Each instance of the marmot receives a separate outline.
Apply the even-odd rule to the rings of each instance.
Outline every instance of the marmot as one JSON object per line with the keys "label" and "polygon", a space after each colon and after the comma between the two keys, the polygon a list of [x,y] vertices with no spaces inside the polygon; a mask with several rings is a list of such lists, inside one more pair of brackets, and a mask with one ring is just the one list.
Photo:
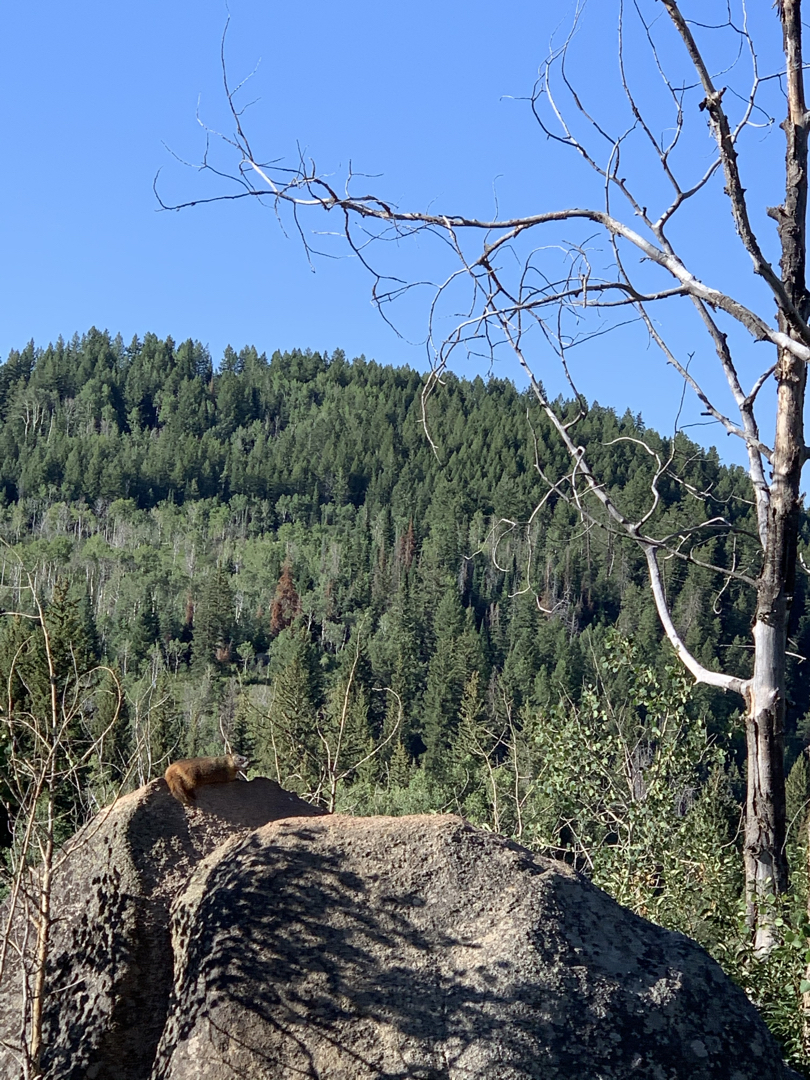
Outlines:
{"label": "marmot", "polygon": [[165,773],[165,779],[173,796],[184,805],[192,805],[195,799],[195,791],[199,786],[215,783],[226,783],[234,780],[239,772],[247,769],[249,765],[248,759],[238,753],[215,757],[203,757],[180,760],[169,765]]}

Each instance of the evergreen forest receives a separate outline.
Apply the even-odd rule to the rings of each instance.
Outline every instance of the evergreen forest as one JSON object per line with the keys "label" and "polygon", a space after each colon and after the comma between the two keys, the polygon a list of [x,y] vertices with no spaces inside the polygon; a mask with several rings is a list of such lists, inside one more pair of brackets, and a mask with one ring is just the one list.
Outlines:
{"label": "evergreen forest", "polygon": [[[12,352],[0,369],[0,698],[8,723],[0,728],[0,776],[10,777],[31,746],[9,720],[14,710],[35,716],[54,688],[77,703],[66,712],[64,740],[75,784],[61,804],[63,837],[112,797],[162,775],[170,759],[233,750],[251,759],[251,774],[263,774],[332,810],[359,813],[454,812],[573,864],[637,912],[700,940],[760,1005],[796,1067],[806,1068],[801,1010],[807,937],[804,820],[810,781],[804,747],[810,740],[810,639],[806,575],[800,574],[793,610],[786,745],[793,890],[783,912],[783,943],[765,963],[755,963],[745,945],[739,830],[746,753],[739,701],[705,687],[693,688],[662,636],[641,553],[608,528],[584,520],[556,488],[571,465],[535,402],[506,379],[447,377],[423,408],[423,374],[333,352],[227,350],[217,365],[201,343],[145,336],[130,342],[93,329],[81,337]],[[679,433],[672,439],[645,428],[641,417],[591,405],[574,429],[596,475],[623,509],[639,518],[650,508],[657,458],[671,459],[649,527],[670,536],[713,521],[684,543],[698,561],[667,560],[665,584],[677,627],[700,662],[748,677],[754,591],[700,564],[758,574],[755,516],[747,474]],[[3,779],[2,800],[13,820],[16,787]],[[48,672],[39,628],[49,625]],[[580,404],[557,402],[574,419]]]}

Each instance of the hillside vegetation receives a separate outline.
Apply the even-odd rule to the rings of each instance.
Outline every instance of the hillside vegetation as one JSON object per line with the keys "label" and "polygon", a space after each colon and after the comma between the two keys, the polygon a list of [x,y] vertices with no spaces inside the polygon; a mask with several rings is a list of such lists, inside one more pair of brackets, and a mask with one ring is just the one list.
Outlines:
{"label": "hillside vegetation", "polygon": [[[266,775],[331,809],[392,812],[450,810],[569,859],[635,910],[698,937],[733,970],[740,882],[737,838],[744,740],[735,702],[709,690],[692,691],[663,640],[638,550],[602,528],[587,527],[538,472],[554,483],[570,468],[541,412],[508,381],[448,378],[427,406],[432,449],[422,425],[421,374],[335,353],[227,351],[217,370],[203,345],[147,336],[130,344],[93,330],[70,342],[13,352],[0,370],[0,521],[4,610],[31,614],[27,573],[48,607],[62,678],[105,664],[126,695],[110,736],[83,773],[83,791],[65,804],[65,832],[90,808],[161,773],[171,758],[221,751],[224,737]],[[689,541],[706,563],[757,572],[756,527],[745,474],[679,434],[674,443],[644,428],[641,418],[593,405],[575,429],[596,474],[626,510],[640,516],[650,504],[655,460],[638,441],[674,459],[649,529],[670,535],[700,520],[723,519]],[[679,630],[699,660],[748,676],[753,593],[698,566],[670,559],[665,582]],[[34,621],[9,614],[0,626],[0,675],[14,706],[35,709],[49,691]],[[793,659],[788,725],[790,765],[806,741],[810,682]],[[80,742],[108,722],[104,693],[83,714],[74,737]],[[791,777],[789,816],[802,814],[809,782],[803,755]],[[798,659],[810,650],[803,576],[792,645]],[[782,1039],[796,1038],[798,1012],[783,1022]],[[805,897],[802,873],[797,876],[796,911]],[[793,828],[794,863],[804,860]]]}

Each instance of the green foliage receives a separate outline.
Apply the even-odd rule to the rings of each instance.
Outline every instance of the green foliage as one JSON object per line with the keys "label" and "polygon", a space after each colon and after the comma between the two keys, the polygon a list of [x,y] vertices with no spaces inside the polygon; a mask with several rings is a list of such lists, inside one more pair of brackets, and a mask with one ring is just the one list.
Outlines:
{"label": "green foliage", "polygon": [[204,582],[199,603],[194,614],[193,657],[193,668],[200,672],[210,665],[220,672],[232,659],[231,647],[234,630],[234,602],[231,578],[223,566],[218,565]]}
{"label": "green foliage", "polygon": [[[724,777],[725,752],[707,736],[705,720],[688,713],[689,689],[681,669],[666,669],[662,675],[640,660],[637,648],[624,641],[612,640],[600,664],[599,683],[586,689],[579,707],[562,705],[533,720],[529,737],[542,768],[536,782],[535,811],[529,829],[534,843],[569,854],[622,903],[664,925],[675,926],[705,941],[720,929],[711,915],[732,903],[739,890],[739,858],[734,844],[735,808]],[[622,686],[620,698],[612,688]]]}
{"label": "green foliage", "polygon": [[47,606],[38,598],[33,578],[18,567],[23,585],[17,589],[18,610],[0,620],[0,678],[5,689],[0,720],[0,751],[4,766],[0,778],[0,798],[4,807],[2,847],[8,847],[9,867],[46,857],[53,847],[74,833],[88,814],[98,809],[115,777],[121,780],[120,753],[128,755],[120,682],[113,670],[97,664],[97,643],[82,615],[84,607],[63,578],[56,580]]}
{"label": "green foliage", "polygon": [[755,955],[745,923],[743,909],[739,910],[737,931],[718,947],[716,954],[727,973],[735,979],[760,1011],[770,1029],[780,1042],[787,1062],[803,1076],[810,1077],[810,1051],[806,1029],[806,1012],[810,983],[810,922],[806,911],[791,914],[789,898],[786,904],[774,905],[773,918],[779,932],[779,943],[766,958]]}
{"label": "green foliage", "polygon": [[266,711],[256,711],[249,735],[255,748],[255,765],[259,771],[274,776],[284,787],[303,793],[312,791],[318,784],[322,745],[318,733],[317,717],[320,696],[312,646],[304,627],[296,626],[282,632],[275,644],[273,659],[275,670],[269,706]]}
{"label": "green foliage", "polygon": [[[794,888],[784,914],[784,943],[767,965],[756,965],[740,944],[737,830],[744,749],[736,701],[712,689],[689,690],[662,638],[641,554],[606,531],[580,528],[575,509],[539,485],[534,452],[554,483],[570,466],[537,404],[507,381],[448,378],[428,408],[435,455],[421,430],[420,374],[334,353],[227,351],[218,369],[202,345],[147,335],[128,344],[94,329],[82,337],[12,352],[0,371],[0,535],[15,551],[1,557],[0,585],[19,597],[18,556],[35,578],[54,625],[59,692],[92,667],[120,673],[126,698],[113,717],[113,676],[98,669],[90,708],[77,715],[76,746],[110,726],[104,760],[88,760],[75,810],[85,812],[118,789],[161,775],[169,758],[222,751],[225,739],[260,771],[326,805],[367,813],[453,811],[574,863],[634,910],[697,937],[733,970],[794,1049],[801,951],[795,944],[807,898],[806,806],[810,781],[803,749],[810,738],[810,684],[793,658],[788,661],[789,839]],[[707,562],[757,571],[756,527],[745,474],[682,436],[664,440],[634,417],[593,406],[575,430],[602,485],[630,514],[647,512],[654,460],[636,444],[639,437],[672,461],[678,481],[663,475],[648,529],[673,534],[701,519],[729,521],[729,531],[700,538]],[[748,677],[753,596],[736,579],[718,593],[707,570],[671,560],[665,564],[665,585],[680,632],[705,664]],[[0,626],[0,684],[20,708],[40,710],[51,691],[34,623],[8,617]],[[796,582],[794,652],[810,651],[805,576]],[[810,552],[810,522],[803,518],[800,544]],[[9,745],[0,741],[0,771],[7,765]]]}

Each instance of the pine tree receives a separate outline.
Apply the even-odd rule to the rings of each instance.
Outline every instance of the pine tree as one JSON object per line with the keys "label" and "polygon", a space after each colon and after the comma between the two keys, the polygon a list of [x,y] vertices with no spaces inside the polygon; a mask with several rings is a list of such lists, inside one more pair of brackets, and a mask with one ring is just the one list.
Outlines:
{"label": "pine tree", "polygon": [[806,748],[799,755],[789,773],[786,782],[786,812],[788,857],[791,868],[791,882],[797,906],[802,913],[806,910],[808,901],[808,810],[810,806],[810,767]]}
{"label": "pine tree", "polygon": [[160,629],[157,614],[154,608],[152,596],[150,590],[144,590],[136,612],[132,620],[129,639],[131,647],[131,658],[135,668],[143,662],[159,637]]}
{"label": "pine tree", "polygon": [[51,647],[59,685],[63,688],[79,674],[85,673],[95,666],[96,660],[95,642],[82,613],[81,603],[71,595],[70,582],[62,577],[55,584],[51,600],[46,613],[51,639]]}
{"label": "pine tree", "polygon": [[458,733],[453,748],[453,757],[457,763],[466,764],[473,760],[480,758],[482,750],[486,742],[484,731],[485,707],[480,688],[480,673],[476,670],[471,672],[465,683],[460,704]]}
{"label": "pine tree", "polygon": [[402,728],[400,736],[414,757],[424,752],[419,704],[423,692],[424,668],[422,654],[422,643],[425,636],[423,626],[418,618],[412,596],[410,574],[404,574],[390,613],[390,624],[380,651],[385,653],[376,667],[382,668],[382,678],[398,696],[390,695],[387,711],[392,717],[402,711]]}
{"label": "pine tree", "polygon": [[328,698],[322,724],[322,761],[326,772],[325,783],[327,808],[333,811],[338,788],[343,785],[350,785],[358,778],[370,783],[376,777],[376,764],[374,760],[374,742],[370,728],[368,695],[363,685],[355,682],[356,663],[336,681]]}
{"label": "pine tree", "polygon": [[471,820],[491,826],[493,822],[493,804],[499,758],[503,750],[502,737],[493,733],[488,724],[486,701],[482,692],[480,674],[474,669],[465,682],[459,712],[459,721],[457,734],[450,750],[451,766],[449,771],[455,786],[455,792],[464,812]]}
{"label": "pine tree", "polygon": [[199,604],[194,614],[193,665],[197,672],[211,665],[220,672],[231,661],[231,646],[234,630],[234,600],[229,575],[220,563],[204,584]]}
{"label": "pine tree", "polygon": [[248,695],[243,692],[238,696],[231,737],[231,744],[233,752],[241,754],[246,757],[253,765],[255,757],[255,747],[251,731],[252,710],[250,706]]}
{"label": "pine tree", "polygon": [[85,591],[81,596],[78,607],[78,614],[83,633],[83,638],[88,655],[97,660],[101,657],[101,650],[97,626],[93,611],[93,605],[89,594]]}
{"label": "pine tree", "polygon": [[435,647],[429,663],[423,709],[423,737],[426,747],[423,764],[428,771],[439,775],[443,771],[445,753],[455,734],[463,689],[467,674],[460,644],[465,621],[457,591],[454,586],[441,599],[435,617],[436,638]]}
{"label": "pine tree", "polygon": [[70,781],[56,785],[53,805],[57,819],[56,832],[59,839],[64,839],[80,824],[94,774],[99,775],[102,767],[99,755],[105,749],[94,744],[94,735],[98,735],[98,686],[100,679],[93,650],[80,614],[80,603],[71,595],[68,579],[56,579],[50,603],[44,609],[47,638],[38,619],[10,618],[4,621],[0,634],[0,678],[6,690],[4,696],[6,751],[29,763],[32,770],[44,762],[43,753],[53,758],[48,768],[51,775],[68,777]]}
{"label": "pine tree", "polygon": [[429,663],[423,711],[426,749],[423,766],[438,778],[446,773],[450,763],[449,752],[456,737],[464,688],[473,672],[479,672],[485,667],[479,635],[476,630],[473,612],[462,608],[458,590],[454,583],[444,594],[434,617],[435,647]]}
{"label": "pine tree", "polygon": [[389,786],[393,789],[400,789],[407,788],[413,775],[413,763],[402,741],[397,741],[388,768]]}
{"label": "pine tree", "polygon": [[281,784],[301,793],[309,792],[316,787],[320,776],[323,748],[318,732],[318,716],[320,696],[313,649],[304,628],[292,628],[282,632],[274,647],[272,694],[269,713],[255,716],[252,734],[256,746],[257,766],[276,774]]}
{"label": "pine tree", "polygon": [[121,784],[133,779],[130,773],[134,747],[128,701],[120,682],[120,677],[109,670],[102,671],[96,697],[96,710],[93,720],[94,735],[98,738],[104,734],[103,757],[96,762],[96,771],[100,783],[109,785],[113,797]]}

